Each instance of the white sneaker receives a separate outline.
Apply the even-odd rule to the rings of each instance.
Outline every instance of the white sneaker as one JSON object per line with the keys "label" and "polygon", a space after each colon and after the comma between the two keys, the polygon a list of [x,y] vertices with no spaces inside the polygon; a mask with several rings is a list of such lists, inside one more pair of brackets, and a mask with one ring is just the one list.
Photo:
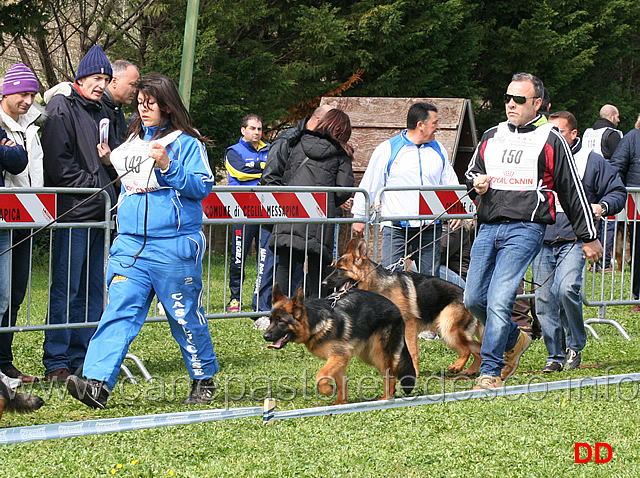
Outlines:
{"label": "white sneaker", "polygon": [[269,327],[270,321],[270,320],[269,316],[263,316],[254,321],[253,328],[259,330],[265,330]]}
{"label": "white sneaker", "polygon": [[0,379],[8,388],[13,389],[20,387],[23,383],[21,379],[17,378],[11,378],[4,374],[5,373],[0,372]]}
{"label": "white sneaker", "polygon": [[437,333],[429,330],[421,331],[418,335],[419,338],[426,340],[435,340],[439,339],[439,337]]}

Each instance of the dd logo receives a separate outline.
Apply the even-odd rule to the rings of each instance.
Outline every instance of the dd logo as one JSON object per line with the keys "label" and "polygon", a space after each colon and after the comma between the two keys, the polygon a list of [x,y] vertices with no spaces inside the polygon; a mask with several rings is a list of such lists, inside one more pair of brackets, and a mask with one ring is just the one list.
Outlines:
{"label": "dd logo", "polygon": [[[575,463],[587,463],[592,460],[593,454],[593,450],[592,446],[586,443],[575,443]],[[594,445],[595,451],[595,463],[607,463],[611,460],[613,455],[611,446],[606,443],[597,443]],[[607,455],[605,458],[601,457],[601,449],[603,448],[607,450]],[[581,448],[586,450],[586,457],[581,458],[580,453]]]}

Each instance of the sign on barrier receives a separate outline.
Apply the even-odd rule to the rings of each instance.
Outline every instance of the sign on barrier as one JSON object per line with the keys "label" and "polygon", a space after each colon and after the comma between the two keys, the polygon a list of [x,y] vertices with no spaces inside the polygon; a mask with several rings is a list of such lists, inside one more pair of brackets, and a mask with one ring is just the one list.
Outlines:
{"label": "sign on barrier", "polygon": [[[624,216],[625,212],[628,220],[633,221],[640,220],[640,209],[639,211],[640,204],[637,204],[634,198],[634,194],[628,194],[628,197],[626,210],[624,210],[619,213],[618,220],[624,220]],[[622,214],[622,218],[619,217]]]}
{"label": "sign on barrier", "polygon": [[420,191],[419,215],[438,215],[447,211],[447,214],[474,214],[476,211],[476,206],[473,200],[468,197],[465,191],[456,191],[437,190],[433,191]]}
{"label": "sign on barrier", "polygon": [[248,192],[214,192],[202,201],[204,213],[210,219],[292,218],[327,218],[327,193],[295,192],[274,193],[266,192],[262,193]]}
{"label": "sign on barrier", "polygon": [[5,222],[20,223],[34,223],[49,222],[56,218],[56,209],[57,195],[53,193],[43,193],[39,194],[33,193],[26,193],[14,194],[10,193],[1,195],[2,201],[0,208],[0,220]]}

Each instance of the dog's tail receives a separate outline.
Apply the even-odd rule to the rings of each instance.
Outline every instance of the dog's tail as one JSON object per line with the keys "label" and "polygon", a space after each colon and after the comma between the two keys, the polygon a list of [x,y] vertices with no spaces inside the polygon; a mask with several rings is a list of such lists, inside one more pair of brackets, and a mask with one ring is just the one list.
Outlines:
{"label": "dog's tail", "polygon": [[477,338],[482,343],[485,330],[485,326],[476,318],[474,318],[476,323],[475,325],[475,329],[473,333]]}
{"label": "dog's tail", "polygon": [[23,393],[19,393],[7,387],[4,382],[0,381],[0,418],[4,411],[20,413],[28,413],[37,410],[45,404],[44,400],[38,396]]}
{"label": "dog's tail", "polygon": [[416,384],[416,372],[405,341],[403,339],[403,346],[400,357],[396,370],[396,378],[399,380],[401,388],[406,395],[410,394],[413,390]]}

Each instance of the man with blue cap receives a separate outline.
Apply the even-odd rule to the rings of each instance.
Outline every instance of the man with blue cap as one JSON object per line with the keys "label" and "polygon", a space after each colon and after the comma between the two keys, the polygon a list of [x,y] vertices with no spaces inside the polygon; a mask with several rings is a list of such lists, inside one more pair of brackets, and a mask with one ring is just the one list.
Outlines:
{"label": "man with blue cap", "polygon": [[[51,96],[46,108],[47,117],[43,125],[42,142],[44,153],[44,169],[45,187],[103,188],[116,178],[116,172],[107,159],[99,157],[97,145],[100,141],[100,122],[107,116],[100,103],[112,75],[111,64],[100,46],[94,45],[80,61],[71,91],[66,94],[63,89]],[[49,307],[47,324],[98,323],[102,312],[104,284],[104,230],[97,228],[59,228],[55,234]],[[82,365],[93,328],[47,329],[45,333],[43,362],[47,381],[65,381],[71,373]],[[98,195],[92,200],[80,205],[87,196],[79,194],[58,194],[57,215],[69,212],[57,222],[70,223],[105,221],[105,200],[103,195]],[[112,206],[116,204],[116,189],[111,185],[106,188]],[[108,126],[110,147],[115,148],[113,128]]]}

